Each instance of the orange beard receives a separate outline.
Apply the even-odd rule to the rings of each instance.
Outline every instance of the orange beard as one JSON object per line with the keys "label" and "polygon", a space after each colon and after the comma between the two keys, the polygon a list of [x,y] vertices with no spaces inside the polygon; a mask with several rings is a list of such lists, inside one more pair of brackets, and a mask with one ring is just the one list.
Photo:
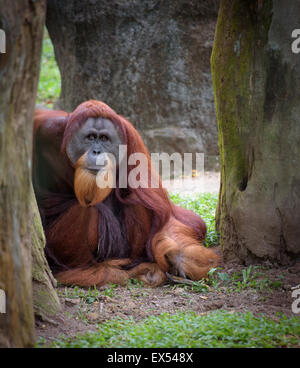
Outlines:
{"label": "orange beard", "polygon": [[101,188],[97,185],[96,176],[87,170],[84,165],[84,161],[85,155],[81,156],[76,164],[74,182],[74,186],[75,194],[81,206],[86,207],[95,205],[106,199],[112,190],[112,186],[104,188]]}

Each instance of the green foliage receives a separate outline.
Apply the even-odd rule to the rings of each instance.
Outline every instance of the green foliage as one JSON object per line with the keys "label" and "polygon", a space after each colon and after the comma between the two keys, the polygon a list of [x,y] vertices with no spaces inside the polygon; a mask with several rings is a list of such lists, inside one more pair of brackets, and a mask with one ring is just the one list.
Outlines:
{"label": "green foliage", "polygon": [[109,347],[162,348],[223,347],[299,347],[300,326],[298,317],[288,318],[284,316],[280,317],[278,322],[264,316],[256,317],[251,313],[234,313],[220,310],[204,315],[198,315],[192,312],[172,314],[164,313],[159,316],[152,316],[138,323],[131,319],[126,321],[118,319],[109,321],[99,326],[99,331],[94,333],[90,332],[72,339],[62,338],[58,339],[52,343],[52,347]]}
{"label": "green foliage", "polygon": [[218,244],[219,237],[215,227],[215,213],[217,204],[218,196],[217,194],[207,193],[202,193],[200,194],[188,195],[184,195],[174,194],[170,195],[171,200],[177,205],[193,211],[201,216],[205,222],[207,226],[207,233],[205,243],[207,247]]}
{"label": "green foliage", "polygon": [[280,274],[276,280],[271,280],[265,277],[263,273],[263,268],[259,266],[251,266],[240,271],[234,272],[231,276],[226,272],[221,272],[219,267],[210,269],[207,279],[203,279],[198,281],[191,281],[179,283],[170,287],[175,288],[184,288],[185,291],[200,293],[205,293],[216,290],[221,289],[228,292],[240,292],[245,289],[253,289],[260,292],[265,291],[271,291],[271,289],[278,289],[283,287],[283,276]]}
{"label": "green foliage", "polygon": [[119,286],[115,284],[108,284],[108,286],[103,290],[98,290],[96,286],[88,288],[89,289],[83,289],[77,286],[64,288],[64,290],[57,290],[58,294],[66,298],[73,299],[75,299],[80,298],[83,302],[87,304],[91,304],[97,301],[98,301],[100,296],[104,296],[113,297],[115,292],[115,288]]}
{"label": "green foliage", "polygon": [[77,286],[73,286],[75,287],[65,287],[64,290],[58,290],[58,294],[66,298],[72,299],[76,299],[80,298],[84,303],[90,304],[98,300],[100,293],[95,286],[94,288],[90,288],[87,290],[81,288]]}
{"label": "green foliage", "polygon": [[113,297],[114,297],[115,293],[115,289],[119,286],[116,284],[111,283],[104,289],[103,294],[104,296]]}
{"label": "green foliage", "polygon": [[44,35],[42,54],[41,61],[40,76],[37,95],[37,103],[52,108],[54,101],[59,97],[61,85],[60,77],[60,73],[57,64],[55,60],[53,46],[50,38],[47,32],[45,30],[45,37]]}
{"label": "green foliage", "polygon": [[135,288],[143,288],[144,286],[144,285],[143,281],[132,278],[128,280],[126,284],[126,288],[129,290],[131,290]]}
{"label": "green foliage", "polygon": [[[225,272],[216,271],[220,268],[211,269],[208,275],[209,277],[207,282],[212,288],[216,289],[220,287],[226,288],[228,292],[239,292],[244,289],[252,288],[258,291],[268,290],[282,288],[283,286],[283,276],[279,275],[277,280],[270,280],[263,276],[263,268],[258,266],[254,266],[250,265],[249,267],[244,269],[240,272],[234,272],[232,276]],[[261,272],[259,271],[261,268]]]}

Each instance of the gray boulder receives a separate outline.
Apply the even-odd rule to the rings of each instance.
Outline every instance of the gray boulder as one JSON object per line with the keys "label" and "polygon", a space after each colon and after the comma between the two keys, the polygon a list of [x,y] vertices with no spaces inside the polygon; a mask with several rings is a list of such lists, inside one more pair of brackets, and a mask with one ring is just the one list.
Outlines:
{"label": "gray boulder", "polygon": [[47,17],[47,27],[55,48],[55,54],[62,77],[62,86],[61,95],[55,106],[71,112],[79,103],[89,99],[98,99],[103,101],[132,122],[143,137],[150,152],[204,152],[206,157],[206,170],[216,166],[215,156],[218,156],[217,131],[210,66],[210,58],[218,9],[218,1],[214,0],[164,0],[140,0],[126,1],[122,0],[82,1],[71,0],[67,1],[48,0]]}

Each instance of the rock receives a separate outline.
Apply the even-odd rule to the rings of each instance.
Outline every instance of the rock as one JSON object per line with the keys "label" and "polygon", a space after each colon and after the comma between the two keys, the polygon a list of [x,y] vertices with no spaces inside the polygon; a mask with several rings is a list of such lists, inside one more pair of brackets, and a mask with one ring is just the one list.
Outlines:
{"label": "rock", "polygon": [[95,321],[99,319],[100,317],[98,313],[94,312],[91,312],[87,314],[87,318],[91,321]]}
{"label": "rock", "polygon": [[64,299],[66,304],[71,305],[76,305],[80,304],[80,298],[66,298]]}
{"label": "rock", "polygon": [[126,304],[126,306],[130,309],[135,309],[136,307],[136,303],[132,302],[133,301],[128,301]]}
{"label": "rock", "polygon": [[218,9],[218,0],[164,0],[139,0],[127,1],[119,0],[85,1],[84,4],[74,0],[64,2],[57,0],[47,0],[47,27],[55,48],[55,53],[62,76],[62,86],[61,95],[55,106],[71,112],[80,103],[91,98],[102,100],[133,123],[141,134],[150,152],[205,152],[206,169],[218,167],[218,142],[211,74],[210,69],[210,58]]}
{"label": "rock", "polygon": [[300,273],[300,262],[297,262],[295,265],[289,268],[289,272],[292,273],[296,274]]}

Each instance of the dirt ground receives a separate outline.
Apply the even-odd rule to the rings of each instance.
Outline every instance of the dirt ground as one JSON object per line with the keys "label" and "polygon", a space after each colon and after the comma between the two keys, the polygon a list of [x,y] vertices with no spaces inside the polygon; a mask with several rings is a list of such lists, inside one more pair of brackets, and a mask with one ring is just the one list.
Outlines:
{"label": "dirt ground", "polygon": [[204,172],[195,177],[185,177],[183,182],[183,179],[178,178],[168,181],[163,179],[163,184],[166,189],[171,193],[189,194],[196,193],[203,193],[207,192],[214,193],[218,193],[220,185],[220,173],[216,172]]}
{"label": "dirt ground", "polygon": [[262,290],[251,286],[251,282],[244,288],[233,287],[233,281],[236,275],[242,275],[242,271],[249,268],[235,264],[221,264],[217,272],[224,272],[232,279],[226,283],[222,282],[216,287],[210,285],[207,291],[192,290],[191,286],[187,285],[167,284],[157,288],[142,287],[141,285],[132,285],[111,287],[107,286],[99,289],[100,293],[90,305],[87,298],[82,296],[83,292],[87,296],[89,291],[81,289],[74,291],[74,289],[61,286],[57,288],[63,309],[53,322],[36,321],[36,335],[38,340],[41,336],[48,343],[62,335],[72,337],[80,333],[97,330],[97,324],[119,317],[126,320],[132,316],[136,322],[151,315],[158,315],[164,312],[173,313],[180,311],[194,311],[200,314],[219,309],[240,312],[250,311],[258,317],[261,313],[276,320],[279,318],[278,312],[288,316],[295,316],[292,310],[292,288],[300,284],[300,261],[292,266],[286,267],[278,267],[263,265],[254,266],[252,273],[256,282],[268,283]]}
{"label": "dirt ground", "polygon": [[[200,288],[195,288],[190,285],[167,284],[157,288],[144,287],[131,283],[124,287],[118,286],[112,287],[108,286],[100,288],[98,295],[90,297],[87,290],[70,288],[60,286],[57,289],[63,309],[52,322],[36,320],[36,333],[37,339],[44,338],[48,344],[54,339],[62,335],[72,337],[79,333],[97,330],[97,324],[119,317],[126,320],[132,316],[136,322],[151,315],[158,315],[163,312],[174,313],[180,311],[194,311],[200,314],[219,309],[244,312],[249,311],[258,316],[262,314],[278,320],[278,312],[288,316],[295,316],[292,310],[292,288],[300,284],[300,262],[285,267],[268,264],[253,266],[250,275],[243,284],[243,275],[249,268],[243,265],[222,262],[213,277],[217,282],[207,281],[208,287]],[[206,173],[205,177],[189,179],[191,183],[184,193],[203,192],[217,192],[219,188],[219,174],[213,173]],[[170,191],[183,193],[176,181]],[[221,280],[217,274],[219,272],[226,274],[227,280]],[[216,246],[215,251],[221,255],[221,248]]]}

